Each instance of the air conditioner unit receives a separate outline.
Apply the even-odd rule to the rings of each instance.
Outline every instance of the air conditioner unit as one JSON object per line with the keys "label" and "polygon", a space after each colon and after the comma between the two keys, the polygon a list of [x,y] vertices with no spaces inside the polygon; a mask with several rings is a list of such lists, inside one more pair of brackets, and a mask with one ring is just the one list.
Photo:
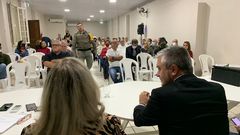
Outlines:
{"label": "air conditioner unit", "polygon": [[75,23],[67,23],[67,26],[70,27],[76,27],[78,25]]}
{"label": "air conditioner unit", "polygon": [[57,19],[49,18],[49,22],[52,23],[64,23],[64,20],[62,19]]}

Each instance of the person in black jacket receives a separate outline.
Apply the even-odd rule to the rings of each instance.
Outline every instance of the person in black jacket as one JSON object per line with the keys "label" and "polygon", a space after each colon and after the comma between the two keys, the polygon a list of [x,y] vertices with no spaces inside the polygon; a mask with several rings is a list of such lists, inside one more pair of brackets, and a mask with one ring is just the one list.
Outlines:
{"label": "person in black jacket", "polygon": [[137,39],[133,39],[130,47],[129,45],[126,49],[126,58],[128,58],[132,59],[136,61],[136,57],[141,51],[141,47],[142,46],[138,45],[138,40]]}
{"label": "person in black jacket", "polygon": [[134,122],[136,126],[147,126],[158,125],[159,131],[161,135],[229,135],[229,128],[227,104],[224,88],[219,84],[200,79],[194,75],[190,57],[187,51],[182,47],[172,46],[174,47],[169,47],[159,52],[158,57],[157,66],[158,70],[157,75],[160,79],[163,86],[152,90],[151,94],[145,91],[140,94],[139,99],[139,105],[136,106],[134,110]]}

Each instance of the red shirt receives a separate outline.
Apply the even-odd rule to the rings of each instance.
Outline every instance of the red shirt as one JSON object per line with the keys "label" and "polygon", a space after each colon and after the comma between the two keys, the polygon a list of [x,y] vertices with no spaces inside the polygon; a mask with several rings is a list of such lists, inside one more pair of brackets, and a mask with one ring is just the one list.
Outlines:
{"label": "red shirt", "polygon": [[37,52],[41,52],[45,54],[46,56],[46,54],[50,54],[50,49],[46,47],[47,48],[43,48],[37,49]]}
{"label": "red shirt", "polygon": [[101,52],[100,55],[101,58],[105,58],[106,56],[107,50],[108,52],[108,47],[104,47]]}

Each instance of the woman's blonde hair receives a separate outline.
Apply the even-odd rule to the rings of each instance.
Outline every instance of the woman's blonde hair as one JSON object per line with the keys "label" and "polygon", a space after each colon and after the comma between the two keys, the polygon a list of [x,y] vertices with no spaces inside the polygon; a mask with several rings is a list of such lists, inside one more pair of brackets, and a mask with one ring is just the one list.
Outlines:
{"label": "woman's blonde hair", "polygon": [[100,101],[100,92],[98,87],[90,72],[86,66],[76,58],[64,58],[50,71],[47,78],[43,89],[42,100],[42,107],[41,114],[39,119],[34,126],[32,130],[33,134],[42,135],[66,135],[87,134],[86,129],[97,129],[102,125],[104,108]]}

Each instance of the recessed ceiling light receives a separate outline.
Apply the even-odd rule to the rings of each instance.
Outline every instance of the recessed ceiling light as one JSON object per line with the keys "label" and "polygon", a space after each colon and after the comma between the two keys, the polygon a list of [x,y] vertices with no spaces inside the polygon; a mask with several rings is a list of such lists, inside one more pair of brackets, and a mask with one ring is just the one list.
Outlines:
{"label": "recessed ceiling light", "polygon": [[105,10],[101,10],[98,12],[102,13],[105,13]]}
{"label": "recessed ceiling light", "polygon": [[66,2],[68,0],[58,0],[61,2]]}
{"label": "recessed ceiling light", "polygon": [[91,21],[91,19],[89,18],[87,18],[87,21]]}
{"label": "recessed ceiling light", "polygon": [[65,12],[70,12],[70,9],[64,9]]}
{"label": "recessed ceiling light", "polygon": [[101,24],[103,24],[103,21],[98,22]]}
{"label": "recessed ceiling light", "polygon": [[94,15],[90,15],[91,18],[94,18]]}
{"label": "recessed ceiling light", "polygon": [[110,3],[116,3],[118,1],[116,0],[109,0]]}

